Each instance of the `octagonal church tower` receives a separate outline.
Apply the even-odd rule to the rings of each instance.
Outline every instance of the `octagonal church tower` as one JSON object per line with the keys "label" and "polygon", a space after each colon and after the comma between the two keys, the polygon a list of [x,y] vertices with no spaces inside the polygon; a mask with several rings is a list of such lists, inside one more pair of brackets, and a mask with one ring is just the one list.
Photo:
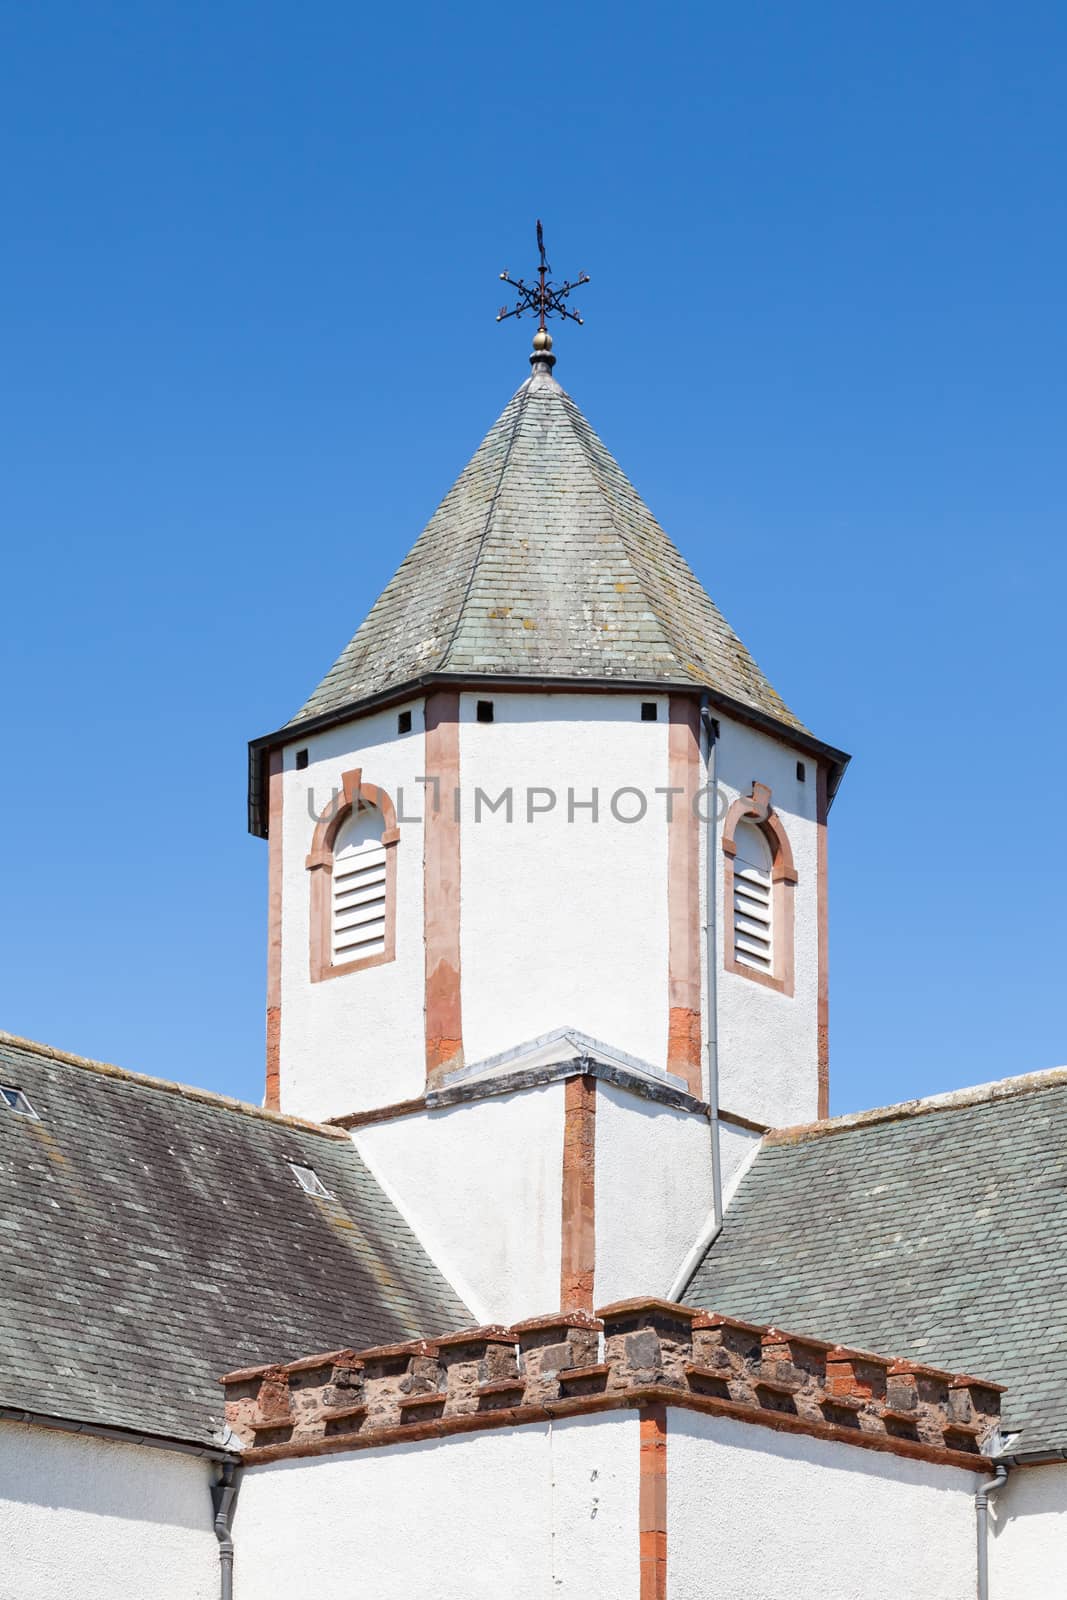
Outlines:
{"label": "octagonal church tower", "polygon": [[[676,1236],[656,1257],[660,1279],[761,1126],[810,1121],[827,1112],[827,811],[847,757],[814,737],[785,705],[554,374],[550,347],[531,356],[531,374],[504,409],[344,651],[289,724],[251,745],[250,827],[269,839],[268,1106],[350,1124],[366,1157],[424,1235],[440,1228],[441,1188],[517,1183],[513,1204],[532,1222],[531,1262],[557,1224],[542,1214],[557,1162],[589,1142],[596,1114],[598,1162],[559,1196],[561,1212],[614,1187],[622,1198],[644,1161],[670,1166],[688,1195]],[[545,1307],[531,1285],[493,1301],[469,1264],[452,1275],[470,1303],[496,1316]],[[737,1151],[708,1157],[708,1124]]]}

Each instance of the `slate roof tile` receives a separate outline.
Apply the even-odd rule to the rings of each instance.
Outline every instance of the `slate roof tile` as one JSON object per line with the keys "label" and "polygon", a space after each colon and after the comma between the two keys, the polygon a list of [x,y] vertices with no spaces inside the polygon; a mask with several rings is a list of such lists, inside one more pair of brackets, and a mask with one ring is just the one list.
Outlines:
{"label": "slate roof tile", "polygon": [[791,727],[801,728],[568,394],[542,369],[523,384],[485,438],[355,635],[289,726],[389,691],[425,673],[473,673],[686,684],[714,689]]}
{"label": "slate roof tile", "polygon": [[1046,1088],[851,1127],[763,1147],[729,1207],[722,1232],[695,1274],[685,1299],[702,1307],[993,1379],[1009,1386],[1004,1398],[1005,1427],[1023,1430],[1020,1451],[1067,1448],[1067,1093],[1059,1072]]}
{"label": "slate roof tile", "polygon": [[[466,1325],[474,1321],[363,1164],[350,1140],[219,1097],[190,1093],[0,1036],[0,1081],[24,1089],[40,1120],[0,1108],[0,1405],[199,1443],[214,1443],[223,1408],[218,1376],[239,1367],[298,1358],[312,1351],[389,1343]],[[302,1191],[288,1162],[312,1166],[334,1198],[324,1201]]]}

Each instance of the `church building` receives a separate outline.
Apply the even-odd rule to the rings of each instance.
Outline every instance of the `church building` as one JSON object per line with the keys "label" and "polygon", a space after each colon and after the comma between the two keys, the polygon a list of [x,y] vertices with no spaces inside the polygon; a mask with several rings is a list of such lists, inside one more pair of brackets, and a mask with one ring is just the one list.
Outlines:
{"label": "church building", "polygon": [[542,315],[530,370],[337,660],[290,721],[250,745],[249,827],[264,840],[268,886],[265,1101],[258,1107],[0,1034],[0,1600],[348,1599],[519,1600],[1050,1600],[1067,1588],[1067,1068],[830,1119],[828,827],[849,757],[807,728],[773,688],[563,386]]}

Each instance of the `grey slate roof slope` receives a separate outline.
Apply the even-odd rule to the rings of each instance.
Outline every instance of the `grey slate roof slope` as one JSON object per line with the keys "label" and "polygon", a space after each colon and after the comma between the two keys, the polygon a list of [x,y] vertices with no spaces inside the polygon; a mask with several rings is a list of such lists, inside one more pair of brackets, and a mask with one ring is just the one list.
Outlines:
{"label": "grey slate roof slope", "polygon": [[706,686],[796,729],[804,728],[783,703],[570,397],[543,367],[523,384],[488,434],[345,650],[290,725],[332,713],[430,673],[478,674]]}
{"label": "grey slate roof slope", "polygon": [[[230,1369],[347,1346],[361,1347],[469,1326],[474,1319],[445,1282],[359,1158],[349,1139],[217,1097],[94,1066],[0,1034],[0,1083],[24,1090],[40,1120],[0,1107],[0,1406],[200,1443],[216,1443],[223,1396],[216,1379]],[[311,1166],[335,1199],[315,1199],[298,1187],[288,1162]]]}
{"label": "grey slate roof slope", "polygon": [[1004,1427],[1024,1430],[1017,1449],[1024,1454],[1067,1448],[1067,1069],[948,1096],[942,1108],[894,1117],[885,1113],[841,1120],[839,1131],[770,1136],[728,1209],[723,1231],[694,1276],[685,1300],[716,1311],[1004,1382]]}

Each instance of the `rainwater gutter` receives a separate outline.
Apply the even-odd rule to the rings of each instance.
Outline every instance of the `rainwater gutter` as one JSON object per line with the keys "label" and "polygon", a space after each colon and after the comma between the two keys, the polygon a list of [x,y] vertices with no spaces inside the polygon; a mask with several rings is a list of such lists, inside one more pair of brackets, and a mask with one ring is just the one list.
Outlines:
{"label": "rainwater gutter", "polygon": [[196,1444],[117,1427],[43,1414],[16,1407],[0,1406],[0,1421],[13,1421],[57,1431],[83,1435],[109,1441],[165,1450],[209,1460],[232,1463],[237,1460],[235,1453],[224,1448]]}

